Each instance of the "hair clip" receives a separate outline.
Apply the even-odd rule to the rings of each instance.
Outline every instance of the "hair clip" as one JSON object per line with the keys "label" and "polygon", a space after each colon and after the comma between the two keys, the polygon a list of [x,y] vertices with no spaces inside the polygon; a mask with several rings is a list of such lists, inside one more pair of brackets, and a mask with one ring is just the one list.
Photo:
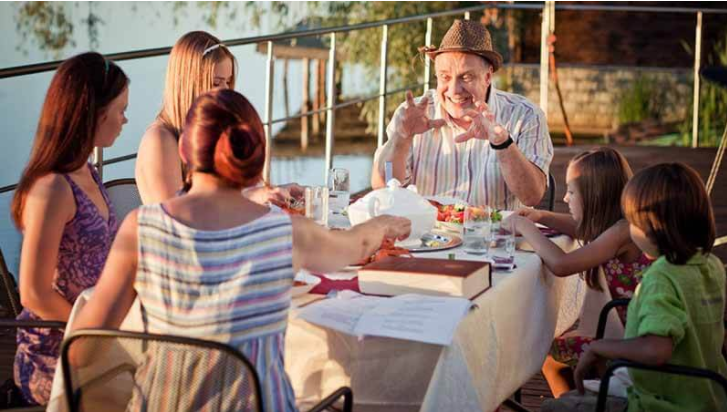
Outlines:
{"label": "hair clip", "polygon": [[220,43],[213,45],[204,50],[203,55],[203,57],[207,55],[208,53],[221,47],[226,47],[224,44]]}

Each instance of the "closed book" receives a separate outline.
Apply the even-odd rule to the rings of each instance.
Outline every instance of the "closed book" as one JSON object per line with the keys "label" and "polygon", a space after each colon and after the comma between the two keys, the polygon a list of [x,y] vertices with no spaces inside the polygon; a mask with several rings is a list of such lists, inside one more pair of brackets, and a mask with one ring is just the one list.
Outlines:
{"label": "closed book", "polygon": [[393,257],[393,256],[367,265],[360,269],[358,273],[359,289],[366,294],[393,296],[409,293],[414,293],[439,296],[454,296],[472,299],[490,287],[491,283],[490,262],[441,259]]}

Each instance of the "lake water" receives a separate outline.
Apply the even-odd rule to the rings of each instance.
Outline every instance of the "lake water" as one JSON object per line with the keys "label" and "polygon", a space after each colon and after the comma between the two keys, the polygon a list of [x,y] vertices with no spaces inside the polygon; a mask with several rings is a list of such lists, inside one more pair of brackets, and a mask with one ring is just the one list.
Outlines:
{"label": "lake water", "polygon": [[[213,27],[206,21],[212,7],[205,3],[191,4],[145,2],[51,3],[51,7],[60,8],[74,27],[71,43],[54,54],[40,49],[34,33],[42,24],[19,30],[17,24],[30,21],[20,16],[24,2],[0,3],[0,29],[3,39],[0,43],[0,67],[9,67],[65,58],[93,48],[103,54],[148,48],[170,46],[184,33],[194,30],[207,30],[223,40],[280,32],[281,28],[270,13],[263,13],[260,29],[252,28],[244,12],[244,3],[231,4],[217,19],[217,26]],[[43,73],[0,80],[0,166],[0,186],[16,183],[27,161],[43,100],[53,72]],[[128,123],[114,146],[103,152],[106,159],[137,152],[140,137],[160,108],[167,56],[119,62],[131,80],[129,106],[127,111]],[[248,97],[262,115],[265,100],[264,79],[266,58],[251,45],[231,48],[238,62],[239,73],[236,89]],[[305,185],[324,184],[324,158],[318,157],[274,158],[270,166],[272,183],[297,182]],[[0,194],[0,247],[12,272],[17,273],[20,237],[10,221],[8,206],[13,193]],[[355,192],[369,186],[372,152],[358,155],[334,156],[334,166],[348,168],[351,172],[351,190]],[[344,63],[342,90],[343,96],[354,96],[371,92],[372,83],[366,83],[362,67]],[[291,61],[289,65],[289,98],[291,114],[299,111],[302,92],[302,68],[300,62]],[[278,62],[275,68],[275,81],[273,118],[285,117],[282,86],[282,64]],[[133,176],[134,160],[104,167],[104,180]],[[289,28],[305,13],[305,6],[292,3],[288,21],[282,25]],[[83,22],[89,20],[90,11],[102,21],[91,29]],[[237,15],[231,16],[231,8],[239,8]],[[274,133],[283,126],[277,124]],[[267,4],[257,4],[264,9]]]}

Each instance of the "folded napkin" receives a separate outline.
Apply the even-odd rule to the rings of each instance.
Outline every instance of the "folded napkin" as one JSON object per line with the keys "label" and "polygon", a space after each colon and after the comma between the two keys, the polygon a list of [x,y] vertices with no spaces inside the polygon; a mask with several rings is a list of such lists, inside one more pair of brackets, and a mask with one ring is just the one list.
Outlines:
{"label": "folded napkin", "polygon": [[321,282],[314,287],[309,293],[326,295],[332,290],[340,291],[345,290],[350,290],[359,293],[361,293],[359,288],[358,277],[354,277],[349,279],[341,279],[335,280],[319,274],[313,274],[321,278]]}

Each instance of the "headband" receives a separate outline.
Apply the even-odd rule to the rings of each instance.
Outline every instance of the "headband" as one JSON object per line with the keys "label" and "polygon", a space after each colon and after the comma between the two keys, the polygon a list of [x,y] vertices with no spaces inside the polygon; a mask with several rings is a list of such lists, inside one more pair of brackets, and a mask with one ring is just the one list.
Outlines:
{"label": "headband", "polygon": [[208,53],[217,49],[221,47],[223,47],[227,48],[228,47],[221,43],[219,43],[214,45],[213,45],[204,50],[203,55],[203,57],[207,55]]}

